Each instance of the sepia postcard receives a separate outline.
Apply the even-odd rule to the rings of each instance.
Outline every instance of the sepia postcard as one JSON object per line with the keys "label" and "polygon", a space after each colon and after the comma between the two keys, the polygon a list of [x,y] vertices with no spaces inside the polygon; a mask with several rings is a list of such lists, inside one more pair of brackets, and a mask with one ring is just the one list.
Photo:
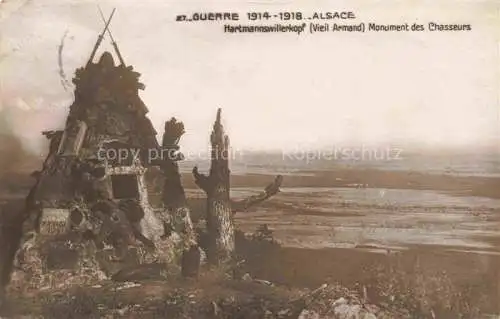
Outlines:
{"label": "sepia postcard", "polygon": [[0,318],[333,319],[414,319],[500,318],[500,2],[496,0],[373,1],[353,0],[258,0],[240,1],[140,0],[0,0]]}

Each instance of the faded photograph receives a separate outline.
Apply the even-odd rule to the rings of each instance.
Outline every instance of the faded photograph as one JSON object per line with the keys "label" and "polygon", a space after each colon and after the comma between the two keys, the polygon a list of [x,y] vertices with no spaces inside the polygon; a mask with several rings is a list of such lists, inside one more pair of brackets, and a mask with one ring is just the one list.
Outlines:
{"label": "faded photograph", "polygon": [[500,318],[500,3],[496,1],[371,2],[361,1],[236,1],[0,0],[0,318],[281,318],[285,319],[464,318]]}

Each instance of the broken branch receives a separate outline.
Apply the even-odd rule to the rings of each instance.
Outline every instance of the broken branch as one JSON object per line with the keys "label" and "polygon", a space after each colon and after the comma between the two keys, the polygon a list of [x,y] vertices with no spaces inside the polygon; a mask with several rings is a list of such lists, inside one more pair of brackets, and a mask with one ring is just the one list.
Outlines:
{"label": "broken branch", "polygon": [[198,168],[199,167],[195,166],[192,171],[192,173],[194,177],[196,185],[205,192],[208,193],[209,189],[209,177],[203,174],[199,173]]}
{"label": "broken branch", "polygon": [[249,208],[258,204],[264,201],[278,193],[283,180],[283,175],[277,175],[272,183],[269,184],[264,190],[264,191],[256,195],[251,196],[243,200],[237,201],[233,201],[231,205],[232,205],[232,210],[234,214],[238,211],[245,211]]}

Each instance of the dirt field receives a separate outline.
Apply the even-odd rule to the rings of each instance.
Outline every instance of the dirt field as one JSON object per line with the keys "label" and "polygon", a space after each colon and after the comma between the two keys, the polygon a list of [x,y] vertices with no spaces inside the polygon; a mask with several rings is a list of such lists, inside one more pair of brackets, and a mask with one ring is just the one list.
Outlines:
{"label": "dirt field", "polygon": [[[243,269],[253,277],[271,281],[291,294],[296,289],[314,288],[324,283],[336,283],[358,292],[365,290],[370,301],[382,305],[397,305],[412,310],[415,318],[432,318],[431,313],[440,314],[437,318],[478,318],[480,312],[483,316],[500,313],[500,190],[498,178],[433,175],[418,173],[344,169],[335,171],[295,172],[285,177],[282,192],[256,209],[235,215],[238,229],[253,233],[261,224],[267,224],[274,237],[282,245],[263,249],[247,247],[241,251],[247,261]],[[237,198],[256,192],[273,179],[272,175],[261,174],[233,175],[232,182],[232,197]],[[2,174],[3,203],[24,197],[31,182],[26,172]],[[184,174],[183,179],[195,213],[203,201],[189,174]],[[14,298],[14,309],[31,300],[41,312],[40,296]],[[188,283],[188,289],[212,291],[218,284],[203,288],[194,283]],[[150,290],[152,286],[164,284],[152,283],[133,288],[138,292]],[[126,298],[127,293],[115,292],[115,298]],[[221,294],[234,294],[234,288],[222,290]],[[239,287],[251,295],[251,289]]]}

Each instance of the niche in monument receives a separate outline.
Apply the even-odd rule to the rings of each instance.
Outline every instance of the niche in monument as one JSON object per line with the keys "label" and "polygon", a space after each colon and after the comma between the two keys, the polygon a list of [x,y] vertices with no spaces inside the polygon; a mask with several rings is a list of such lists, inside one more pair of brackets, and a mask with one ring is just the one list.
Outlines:
{"label": "niche in monument", "polygon": [[119,175],[111,175],[112,193],[114,199],[132,199],[137,200],[141,197],[139,195],[138,180],[138,176],[134,174],[121,174]]}
{"label": "niche in monument", "polygon": [[82,121],[77,121],[77,123],[68,127],[64,132],[59,147],[58,151],[58,155],[67,156],[77,156],[79,152],[86,134],[87,130],[87,124]]}

